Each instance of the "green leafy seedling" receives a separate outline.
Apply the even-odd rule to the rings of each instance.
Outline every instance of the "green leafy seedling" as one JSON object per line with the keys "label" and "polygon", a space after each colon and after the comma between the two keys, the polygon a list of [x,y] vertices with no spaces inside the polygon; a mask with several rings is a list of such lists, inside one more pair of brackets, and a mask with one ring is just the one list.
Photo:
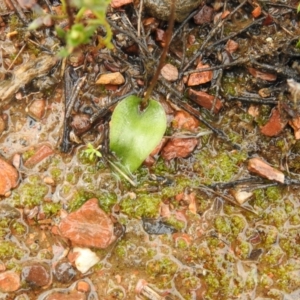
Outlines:
{"label": "green leafy seedling", "polygon": [[84,154],[88,157],[90,161],[93,161],[95,157],[101,158],[102,156],[101,152],[97,149],[99,148],[95,148],[92,144],[88,143],[87,145],[87,149],[85,151],[84,149]]}
{"label": "green leafy seedling", "polygon": [[120,102],[116,107],[112,115],[110,126],[110,148],[120,159],[125,168],[129,169],[130,173],[138,169],[143,162],[160,142],[165,132],[167,126],[167,122],[165,112],[160,103],[154,100],[149,100],[147,107],[141,110],[143,100],[136,96],[129,96]]}

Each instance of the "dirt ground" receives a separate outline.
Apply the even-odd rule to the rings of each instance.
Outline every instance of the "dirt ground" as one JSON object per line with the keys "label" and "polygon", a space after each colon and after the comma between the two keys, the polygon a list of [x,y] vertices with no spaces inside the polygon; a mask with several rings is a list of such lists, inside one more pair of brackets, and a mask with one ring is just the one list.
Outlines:
{"label": "dirt ground", "polygon": [[[167,119],[167,129],[160,144],[134,173],[124,177],[117,169],[114,156],[109,149],[109,135],[111,115],[117,104],[129,95],[143,96],[150,85],[166,42],[169,14],[168,1],[120,1],[113,1],[107,12],[107,19],[113,31],[113,49],[109,49],[100,42],[106,31],[100,26],[89,43],[75,49],[66,60],[56,55],[64,43],[55,33],[54,24],[67,30],[68,20],[63,15],[61,3],[47,1],[36,4],[28,2],[0,1],[0,271],[0,299],[10,300],[117,299],[265,299],[300,300],[300,200],[299,195],[300,175],[300,76],[299,17],[297,13],[298,1],[179,1],[171,42],[162,70],[151,96],[163,106]],[[27,25],[39,16],[43,24],[40,29],[29,31]],[[86,20],[93,17],[87,13]]]}

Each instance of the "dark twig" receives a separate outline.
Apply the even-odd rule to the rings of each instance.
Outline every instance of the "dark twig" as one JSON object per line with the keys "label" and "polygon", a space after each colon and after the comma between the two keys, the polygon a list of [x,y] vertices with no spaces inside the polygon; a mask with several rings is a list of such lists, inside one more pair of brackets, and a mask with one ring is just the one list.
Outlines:
{"label": "dark twig", "polygon": [[240,147],[239,145],[232,143],[225,133],[221,130],[214,127],[201,116],[198,110],[197,110],[188,104],[182,101],[182,95],[163,79],[161,77],[160,82],[161,84],[168,89],[170,93],[172,93],[175,97],[172,98],[172,102],[187,112],[192,115],[215,133],[218,137],[231,144],[235,149],[239,149]]}
{"label": "dark twig", "polygon": [[132,32],[126,31],[121,29],[111,21],[108,18],[107,21],[111,27],[115,29],[115,30],[128,36],[136,42],[139,47],[145,51],[145,53],[149,53],[148,49],[145,46],[136,36],[131,33]]}
{"label": "dark twig", "polygon": [[275,97],[268,98],[250,97],[237,96],[227,95],[226,98],[226,100],[232,101],[235,100],[243,102],[250,103],[270,105],[277,105],[278,103],[278,102]]}
{"label": "dark twig", "polygon": [[204,68],[187,71],[182,74],[185,75],[189,75],[195,73],[199,73],[207,71],[222,69],[228,68],[233,66],[242,65],[250,61],[250,58],[244,58],[242,59],[238,59],[230,63],[224,64],[221,65]]}

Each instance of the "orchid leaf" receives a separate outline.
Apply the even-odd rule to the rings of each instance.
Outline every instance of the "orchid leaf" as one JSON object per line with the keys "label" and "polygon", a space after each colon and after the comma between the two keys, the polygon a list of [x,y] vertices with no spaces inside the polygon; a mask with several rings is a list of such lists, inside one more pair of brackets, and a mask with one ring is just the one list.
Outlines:
{"label": "orchid leaf", "polygon": [[139,168],[144,161],[160,142],[165,132],[167,124],[165,112],[163,108],[159,102],[153,100],[149,100],[148,105],[145,109],[141,110],[141,105],[142,99],[136,96],[129,96],[121,101],[116,107],[112,115],[110,126],[110,148],[121,161],[125,168],[132,172]]}

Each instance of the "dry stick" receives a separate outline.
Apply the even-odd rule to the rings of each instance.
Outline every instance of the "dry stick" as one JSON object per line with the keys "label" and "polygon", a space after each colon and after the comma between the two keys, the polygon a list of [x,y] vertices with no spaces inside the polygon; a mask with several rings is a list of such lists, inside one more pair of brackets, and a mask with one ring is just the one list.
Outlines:
{"label": "dry stick", "polygon": [[226,100],[231,101],[235,100],[248,103],[262,104],[269,105],[277,105],[279,101],[277,101],[275,97],[268,98],[250,97],[237,96],[227,95]]}
{"label": "dry stick", "polygon": [[17,55],[11,63],[7,70],[8,72],[14,64],[15,62],[18,58],[24,49],[26,45],[25,43],[20,50]]}
{"label": "dry stick", "polygon": [[170,42],[172,42],[172,41],[175,37],[181,30],[188,21],[198,13],[198,10],[197,10],[193,12],[180,24],[180,25],[175,31],[173,34]]}
{"label": "dry stick", "polygon": [[168,28],[166,36],[165,46],[160,58],[160,60],[157,69],[151,82],[149,87],[147,89],[146,94],[142,101],[142,109],[146,108],[148,104],[148,100],[156,84],[160,74],[160,72],[165,62],[165,58],[166,58],[169,46],[171,41],[172,33],[174,25],[175,9],[175,0],[171,1],[171,11],[170,18],[168,24]]}
{"label": "dry stick", "polygon": [[264,69],[268,71],[275,72],[288,78],[292,78],[296,80],[300,80],[300,78],[299,73],[295,70],[287,66],[279,65],[281,66],[274,66],[266,64],[261,63],[256,60],[256,58],[250,58],[250,62],[254,65],[260,68]]}
{"label": "dry stick", "polygon": [[[223,26],[224,22],[229,18],[240,8],[249,0],[244,0],[241,4],[234,9],[227,17],[222,20],[219,21],[216,25],[210,32],[208,36],[201,46],[199,50],[197,52],[190,60],[183,70],[183,71],[187,70],[202,53],[202,52],[204,48],[220,27]],[[183,74],[180,74],[180,78],[182,75]]]}
{"label": "dry stick", "polygon": [[65,118],[69,118],[71,114],[75,101],[76,100],[79,93],[85,81],[87,76],[85,75],[77,80],[74,86],[74,88],[71,95],[70,99],[68,103],[68,106],[66,111]]}
{"label": "dry stick", "polygon": [[222,69],[227,68],[234,66],[239,65],[246,63],[250,61],[250,57],[246,58],[238,59],[230,63],[224,64],[218,66],[214,66],[205,68],[197,69],[188,71],[183,73],[183,75],[189,75],[193,73],[199,73],[207,71]]}
{"label": "dry stick", "polygon": [[143,7],[143,0],[140,0],[139,8],[138,23],[137,30],[138,28],[138,37],[140,37],[141,25],[141,18]]}
{"label": "dry stick", "polygon": [[112,22],[108,19],[107,20],[107,21],[111,27],[120,32],[121,33],[122,33],[128,36],[134,40],[140,47],[142,49],[147,53],[149,52],[147,48],[143,45],[139,39],[128,31],[123,30],[118,27]]}
{"label": "dry stick", "polygon": [[204,185],[200,184],[197,188],[199,189],[203,189],[207,190],[216,195],[222,198],[228,202],[242,209],[243,210],[250,212],[256,215],[257,215],[257,212],[254,211],[249,208],[242,206],[241,206],[236,202],[232,199],[218,192],[217,192],[210,188]]}
{"label": "dry stick", "polygon": [[237,32],[232,34],[228,36],[223,38],[224,39],[220,39],[214,43],[208,46],[208,50],[209,49],[213,48],[219,44],[224,42],[234,37],[247,30],[254,25],[258,24],[259,23],[265,19],[266,19],[266,16],[263,17],[254,21],[250,24],[246,26]]}

